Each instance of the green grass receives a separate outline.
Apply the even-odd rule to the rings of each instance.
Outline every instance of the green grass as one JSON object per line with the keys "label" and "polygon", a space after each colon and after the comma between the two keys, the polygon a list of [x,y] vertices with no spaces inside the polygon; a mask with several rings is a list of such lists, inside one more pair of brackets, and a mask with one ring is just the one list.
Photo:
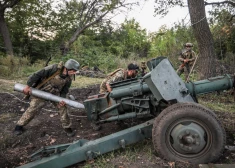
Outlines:
{"label": "green grass", "polygon": [[219,93],[221,94],[213,93],[207,94],[198,96],[199,103],[211,109],[211,110],[225,112],[235,113],[235,104],[233,95],[230,95],[228,91],[224,92]]}
{"label": "green grass", "polygon": [[75,88],[82,88],[86,87],[90,85],[101,84],[101,83],[103,79],[99,78],[93,78],[82,76],[76,76],[75,81],[72,81],[72,86],[70,87]]}
{"label": "green grass", "polygon": [[[16,114],[14,113],[2,113],[0,116],[0,122],[3,123],[6,121],[7,121],[12,118],[16,116]],[[1,108],[1,104],[0,106]]]}
{"label": "green grass", "polygon": [[[92,78],[81,76],[76,76],[75,81],[72,81],[72,88],[84,88],[91,85],[99,84],[101,83],[103,79],[99,78]],[[11,94],[14,90],[14,85],[17,83],[26,84],[26,83],[28,79],[29,78],[25,77],[23,78],[19,78],[14,80],[4,79],[0,79],[0,92],[11,92]]]}
{"label": "green grass", "polygon": [[148,162],[149,162],[153,161],[151,160],[156,157],[153,152],[153,148],[152,141],[149,139],[145,139],[147,140],[144,140],[135,144],[126,146],[125,149],[120,149],[101,155],[91,162],[88,161],[81,167],[86,168],[107,168],[126,167],[131,167],[132,163],[133,164],[144,162],[145,162],[147,158]]}

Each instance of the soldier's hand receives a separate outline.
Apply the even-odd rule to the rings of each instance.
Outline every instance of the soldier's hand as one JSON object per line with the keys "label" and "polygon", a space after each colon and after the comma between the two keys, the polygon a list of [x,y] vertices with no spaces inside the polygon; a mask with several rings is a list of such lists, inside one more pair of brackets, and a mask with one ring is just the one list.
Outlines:
{"label": "soldier's hand", "polygon": [[58,107],[62,107],[66,105],[66,104],[63,100],[58,103]]}
{"label": "soldier's hand", "polygon": [[188,59],[184,59],[184,63],[188,63],[189,60]]}
{"label": "soldier's hand", "polygon": [[112,90],[111,86],[109,85],[111,84],[106,83],[106,85],[108,92],[111,92]]}
{"label": "soldier's hand", "polygon": [[29,95],[31,93],[31,89],[30,86],[26,86],[23,90],[23,92],[25,95]]}

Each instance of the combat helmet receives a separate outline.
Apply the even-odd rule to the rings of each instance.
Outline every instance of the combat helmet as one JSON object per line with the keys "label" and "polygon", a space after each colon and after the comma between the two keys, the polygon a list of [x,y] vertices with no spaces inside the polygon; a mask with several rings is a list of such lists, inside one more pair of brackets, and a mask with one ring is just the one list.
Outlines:
{"label": "combat helmet", "polygon": [[69,70],[74,70],[78,71],[78,70],[80,66],[80,65],[77,61],[73,59],[69,59],[68,62],[67,60],[64,66],[65,67]]}
{"label": "combat helmet", "polygon": [[185,43],[184,47],[193,47],[193,44],[188,42],[186,43]]}

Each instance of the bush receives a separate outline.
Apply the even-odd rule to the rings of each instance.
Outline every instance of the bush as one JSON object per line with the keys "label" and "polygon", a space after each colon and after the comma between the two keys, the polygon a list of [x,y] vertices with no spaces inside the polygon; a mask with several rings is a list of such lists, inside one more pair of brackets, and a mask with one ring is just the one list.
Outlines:
{"label": "bush", "polygon": [[36,63],[32,65],[30,65],[30,61],[27,57],[23,57],[21,58],[14,56],[16,57],[6,56],[0,56],[0,76],[6,78],[15,78],[29,76],[30,74],[43,67],[43,66],[39,61]]}

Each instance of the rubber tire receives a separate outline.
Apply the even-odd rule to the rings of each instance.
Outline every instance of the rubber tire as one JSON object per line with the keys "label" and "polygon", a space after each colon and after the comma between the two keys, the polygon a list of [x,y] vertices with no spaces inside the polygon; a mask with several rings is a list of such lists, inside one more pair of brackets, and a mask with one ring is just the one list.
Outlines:
{"label": "rubber tire", "polygon": [[[154,148],[161,158],[171,161],[185,161],[190,163],[197,164],[210,163],[216,161],[223,153],[226,142],[226,135],[225,130],[217,117],[214,112],[201,105],[194,103],[177,103],[163,110],[158,117],[154,120],[152,134],[152,140]],[[174,122],[182,120],[182,118],[195,119],[201,123],[206,125],[211,135],[211,144],[207,150],[203,149],[203,153],[199,154],[195,157],[190,157],[188,154],[183,156],[173,150],[169,146],[170,142],[167,146],[166,140],[167,142],[167,134],[169,135],[167,131],[171,126]]]}

